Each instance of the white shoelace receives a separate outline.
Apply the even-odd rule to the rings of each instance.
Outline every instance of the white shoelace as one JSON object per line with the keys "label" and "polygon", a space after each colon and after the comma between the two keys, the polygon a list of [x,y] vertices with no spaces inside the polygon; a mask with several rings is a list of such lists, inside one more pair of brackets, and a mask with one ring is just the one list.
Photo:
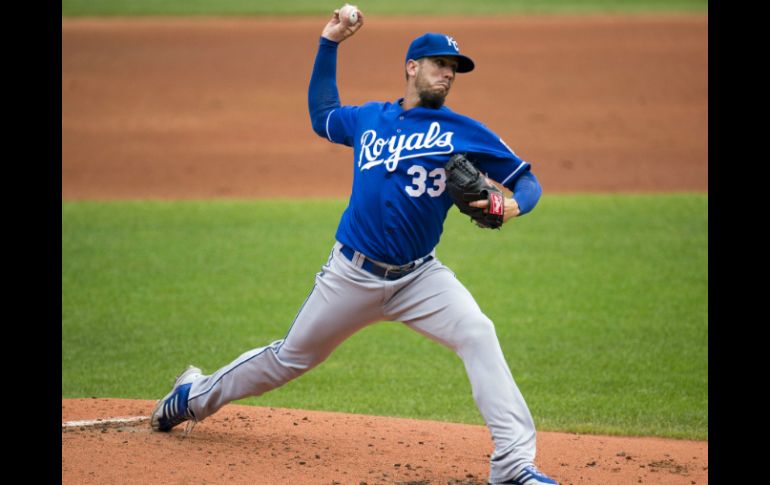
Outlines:
{"label": "white shoelace", "polygon": [[188,419],[187,423],[183,432],[183,437],[186,437],[191,433],[197,422],[195,419]]}

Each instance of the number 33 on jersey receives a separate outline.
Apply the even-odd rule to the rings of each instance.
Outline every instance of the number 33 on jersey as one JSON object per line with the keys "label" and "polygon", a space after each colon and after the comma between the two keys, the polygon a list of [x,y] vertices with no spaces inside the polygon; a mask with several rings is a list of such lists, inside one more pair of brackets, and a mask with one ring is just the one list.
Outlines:
{"label": "number 33 on jersey", "polygon": [[[438,197],[445,191],[446,185],[446,174],[444,168],[435,168],[428,174],[427,169],[420,165],[412,165],[407,171],[407,175],[416,175],[411,181],[412,185],[406,186],[405,190],[410,197],[419,197],[426,193],[432,197]],[[429,177],[433,185],[430,189],[426,187],[426,182]]]}

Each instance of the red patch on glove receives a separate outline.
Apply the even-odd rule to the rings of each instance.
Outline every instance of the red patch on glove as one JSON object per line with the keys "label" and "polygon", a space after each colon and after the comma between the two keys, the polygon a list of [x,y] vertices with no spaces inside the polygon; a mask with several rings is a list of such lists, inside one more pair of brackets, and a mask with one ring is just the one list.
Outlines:
{"label": "red patch on glove", "polygon": [[489,206],[488,213],[495,215],[503,215],[504,208],[503,207],[503,198],[502,194],[491,192],[489,194]]}

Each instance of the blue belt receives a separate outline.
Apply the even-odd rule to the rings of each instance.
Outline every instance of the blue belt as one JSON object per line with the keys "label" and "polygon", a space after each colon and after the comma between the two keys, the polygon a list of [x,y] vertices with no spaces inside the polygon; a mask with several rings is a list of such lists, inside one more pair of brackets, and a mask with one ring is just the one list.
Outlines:
{"label": "blue belt", "polygon": [[[391,268],[384,267],[378,264],[362,255],[365,258],[361,268],[377,276],[390,280],[397,280],[409,274],[418,268],[421,264],[429,261],[433,259],[432,254],[420,260],[415,261],[399,267]],[[344,245],[340,248],[340,252],[354,263],[355,250]]]}

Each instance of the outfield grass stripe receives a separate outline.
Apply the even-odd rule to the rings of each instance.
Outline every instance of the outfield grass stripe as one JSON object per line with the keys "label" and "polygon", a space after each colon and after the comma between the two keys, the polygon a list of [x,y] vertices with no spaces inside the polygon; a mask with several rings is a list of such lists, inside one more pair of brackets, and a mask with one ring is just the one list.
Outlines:
{"label": "outfield grass stripe", "polygon": [[[540,0],[536,2],[529,0],[487,0],[480,2],[465,0],[426,0],[418,2],[403,0],[370,0],[359,5],[366,14],[396,15],[401,14],[442,15],[479,15],[502,14],[543,13],[632,13],[657,12],[706,12],[708,7],[708,0]],[[62,16],[123,15],[127,16],[140,15],[326,15],[341,6],[341,2],[308,0],[279,1],[275,0],[113,0],[62,0]]]}
{"label": "outfield grass stripe", "polygon": [[[704,194],[664,195],[547,195],[533,212],[498,231],[482,231],[453,209],[436,254],[456,273],[495,324],[505,355],[540,429],[703,439],[708,438],[708,196]],[[62,396],[157,399],[168,391],[168,379],[190,363],[210,373],[248,350],[282,338],[314,283],[314,277],[328,257],[345,200],[265,201],[117,202],[64,202],[62,206]],[[387,322],[366,328],[349,339],[318,368],[278,390],[243,402],[261,405],[433,419],[481,424],[461,361],[452,352],[397,323]]]}

